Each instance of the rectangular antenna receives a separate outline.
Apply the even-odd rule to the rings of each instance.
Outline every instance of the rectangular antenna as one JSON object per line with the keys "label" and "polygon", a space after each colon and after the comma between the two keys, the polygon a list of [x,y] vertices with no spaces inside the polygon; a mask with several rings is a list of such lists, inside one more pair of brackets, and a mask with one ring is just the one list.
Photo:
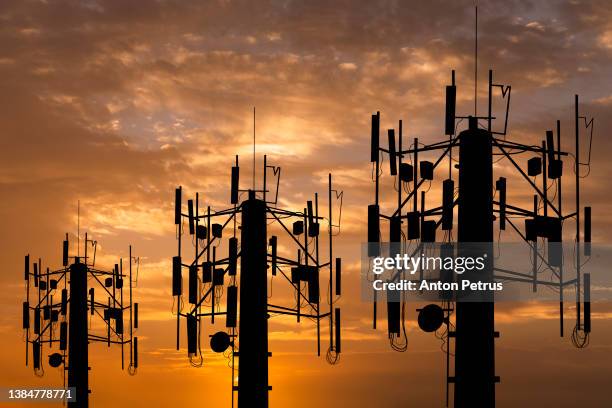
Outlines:
{"label": "rectangular antenna", "polygon": [[272,236],[269,241],[270,247],[271,247],[272,267],[272,275],[274,276],[276,275],[277,267],[277,238],[276,236]]}
{"label": "rectangular antenna", "polygon": [[29,258],[30,259],[29,255],[26,255],[25,258],[24,274],[24,278],[26,281],[29,280],[30,269],[29,268],[30,262]]}
{"label": "rectangular antenna", "polygon": [[213,271],[213,285],[216,286],[223,286],[224,284],[224,269],[220,268],[214,268]]}
{"label": "rectangular antenna", "polygon": [[308,299],[310,303],[315,304],[319,303],[319,272],[318,268],[313,266],[309,268],[308,275]]}
{"label": "rectangular antenna", "polygon": [[340,353],[341,351],[341,319],[340,308],[335,308],[335,320],[336,324],[335,329],[335,341],[336,339],[335,349],[336,353]]}
{"label": "rectangular antenna", "polygon": [[122,310],[119,310],[116,316],[115,321],[115,332],[120,335],[123,334],[123,315]]}
{"label": "rectangular antenna", "polygon": [[40,308],[38,307],[37,306],[34,310],[34,333],[36,334],[40,334],[41,324]]}
{"label": "rectangular antenna", "polygon": [[197,350],[197,318],[189,313],[187,316],[187,332],[188,354],[196,354]]}
{"label": "rectangular antenna", "polygon": [[66,350],[67,347],[68,323],[64,321],[60,323],[60,343],[59,347],[62,351]]}
{"label": "rectangular antenna", "polygon": [[90,300],[90,314],[93,315],[94,315],[95,297],[94,288],[90,288],[89,290]]}
{"label": "rectangular antenna", "polygon": [[29,306],[29,302],[25,301],[27,302],[23,302],[23,321],[22,328],[25,329],[29,329],[30,327],[30,323]]}
{"label": "rectangular antenna", "polygon": [[372,115],[371,138],[371,162],[377,162],[379,155],[379,144],[380,122],[380,118],[379,113]]}
{"label": "rectangular antenna", "polygon": [[202,268],[203,272],[202,279],[203,283],[208,283],[212,282],[212,263],[208,261],[206,261],[202,263]]}
{"label": "rectangular antenna", "polygon": [[138,327],[138,303],[135,303],[133,304],[134,308],[134,328],[137,329]]}
{"label": "rectangular antenna", "polygon": [[420,236],[420,212],[416,211],[406,213],[407,223],[407,239],[409,240],[418,239]]}
{"label": "rectangular antenna", "polygon": [[173,273],[172,277],[173,277],[172,281],[173,285],[173,296],[180,296],[182,292],[182,287],[181,264],[181,256],[173,256]]}
{"label": "rectangular antenna", "polygon": [[506,218],[506,178],[500,177],[496,183],[496,188],[499,192],[499,226],[500,230],[505,230]]}
{"label": "rectangular antenna", "polygon": [[239,168],[238,166],[234,166],[231,170],[231,204],[236,204],[238,203],[239,191]]}
{"label": "rectangular antenna", "polygon": [[67,312],[67,302],[68,296],[67,289],[62,289],[61,294],[61,302],[60,313],[65,316]]}
{"label": "rectangular antenna", "polygon": [[227,313],[226,320],[226,327],[230,327],[235,328],[237,320],[237,308],[238,290],[237,286],[233,285],[232,286],[228,286],[227,291],[227,305],[226,309]]}
{"label": "rectangular antenna", "polygon": [[194,304],[198,303],[198,278],[197,274],[198,270],[197,264],[189,265],[189,278],[188,282],[189,290],[189,303]]}
{"label": "rectangular antenna", "polygon": [[133,354],[134,352],[133,361],[133,366],[134,368],[138,368],[138,338],[136,337],[134,337],[133,342]]}
{"label": "rectangular antenna", "polygon": [[[388,298],[387,302],[388,320],[388,331],[390,338],[392,334],[400,335],[400,302],[396,301],[390,301]],[[391,298],[390,294],[387,295]]]}
{"label": "rectangular antenna", "polygon": [[34,341],[33,344],[33,351],[34,369],[40,369],[41,357],[41,345],[39,341]]}
{"label": "rectangular antenna", "polygon": [[436,233],[437,225],[436,221],[432,220],[423,220],[421,228],[421,242],[428,242],[430,243],[435,242]]}
{"label": "rectangular antenna", "polygon": [[338,297],[339,296],[341,295],[341,270],[342,265],[341,258],[336,258],[336,270],[335,268],[336,280],[335,293]]}
{"label": "rectangular antenna", "polygon": [[181,219],[182,195],[182,187],[177,187],[175,193],[175,224],[178,225],[181,223]]}
{"label": "rectangular antenna", "polygon": [[558,267],[562,265],[563,252],[562,249],[562,226],[561,219],[550,217],[542,217],[539,219],[543,221],[545,232],[548,239],[548,263],[552,266],[556,266]]}
{"label": "rectangular antenna", "polygon": [[451,230],[453,225],[453,212],[454,190],[454,180],[450,179],[445,179],[443,183],[442,224],[442,230]]}
{"label": "rectangular antenna", "polygon": [[390,172],[391,175],[397,175],[397,157],[395,141],[395,129],[388,129],[388,140]]}
{"label": "rectangular antenna", "polygon": [[591,206],[584,207],[584,256],[591,256],[591,208]]}
{"label": "rectangular antenna", "polygon": [[64,240],[63,243],[63,261],[62,265],[65,267],[68,266],[69,262],[69,244],[68,240]]}
{"label": "rectangular antenna", "polygon": [[583,277],[584,293],[584,333],[591,333],[591,319],[590,284],[590,273],[585,273]]}
{"label": "rectangular antenna", "polygon": [[307,203],[308,228],[308,236],[313,238],[319,235],[319,225],[314,219],[313,205],[312,201],[308,200]]}
{"label": "rectangular antenna", "polygon": [[234,237],[229,238],[228,256],[229,260],[228,267],[228,275],[232,276],[236,275],[237,271],[237,261],[238,243],[238,239]]}
{"label": "rectangular antenna", "polygon": [[368,256],[378,256],[380,253],[380,248],[378,244],[380,241],[380,231],[379,206],[375,204],[368,206]]}
{"label": "rectangular antenna", "polygon": [[456,97],[456,85],[450,85],[446,87],[446,96],[445,119],[445,134],[449,136],[455,134]]}
{"label": "rectangular antenna", "polygon": [[195,233],[195,226],[194,211],[193,200],[189,198],[188,203],[188,208],[189,228],[189,234],[192,235]]}

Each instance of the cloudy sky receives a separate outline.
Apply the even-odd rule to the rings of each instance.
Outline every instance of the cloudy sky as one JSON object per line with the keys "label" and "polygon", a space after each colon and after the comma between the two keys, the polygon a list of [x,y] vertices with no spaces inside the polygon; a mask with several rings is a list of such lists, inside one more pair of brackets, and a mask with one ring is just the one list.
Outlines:
{"label": "cloudy sky", "polygon": [[[341,302],[345,319],[345,354],[334,368],[316,358],[312,324],[281,321],[271,326],[271,403],[273,407],[352,406],[442,406],[444,399],[444,357],[439,339],[420,333],[414,325],[416,304],[408,307],[410,348],[401,355],[390,350],[384,331],[370,330],[371,306],[359,300],[359,245],[365,238],[364,215],[373,195],[369,157],[370,113],[381,111],[383,128],[395,127],[402,118],[406,136],[428,144],[439,140],[443,133],[444,87],[456,69],[459,111],[467,115],[474,110],[474,1],[154,1],[0,1],[0,214],[2,307],[0,330],[3,340],[1,386],[60,386],[61,374],[49,367],[44,378],[36,378],[23,361],[24,346],[19,310],[23,295],[23,254],[42,257],[45,265],[59,266],[64,233],[76,241],[78,200],[81,207],[80,226],[99,242],[99,264],[112,265],[132,244],[142,263],[137,295],[141,304],[141,369],[135,378],[120,370],[118,351],[92,344],[91,376],[94,406],[158,406],[177,403],[229,404],[231,372],[223,358],[207,352],[205,368],[191,368],[184,350],[174,351],[170,264],[176,248],[173,209],[174,188],[180,184],[190,196],[199,191],[202,204],[223,208],[229,197],[229,169],[238,153],[248,178],[252,147],[252,108],[257,107],[257,151],[282,168],[281,204],[299,209],[314,192],[325,193],[328,171],[345,194],[338,252],[345,260],[345,290]],[[537,145],[560,118],[563,148],[573,147],[573,97],[579,93],[584,115],[595,117],[591,172],[583,184],[583,201],[594,206],[594,240],[610,242],[612,225],[608,176],[612,168],[607,159],[612,150],[606,140],[612,119],[612,4],[607,1],[514,1],[479,1],[479,110],[485,111],[487,69],[493,68],[496,82],[512,85],[509,137]],[[559,339],[555,304],[505,304],[498,307],[496,328],[503,333],[497,342],[498,406],[574,406],[578,398],[587,406],[605,406],[610,366],[612,308],[605,304],[594,306],[594,332],[589,350],[574,350],[568,338]],[[510,198],[517,204],[528,203],[532,193],[512,178],[508,163],[498,162],[495,172],[509,177]],[[574,210],[571,180],[567,180],[567,211]],[[573,164],[568,160],[564,167],[569,175]]]}

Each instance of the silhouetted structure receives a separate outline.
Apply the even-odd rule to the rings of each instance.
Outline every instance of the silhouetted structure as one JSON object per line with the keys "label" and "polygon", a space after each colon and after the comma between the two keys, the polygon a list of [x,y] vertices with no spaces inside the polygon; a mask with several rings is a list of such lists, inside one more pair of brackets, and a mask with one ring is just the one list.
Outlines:
{"label": "silhouetted structure", "polygon": [[[332,364],[337,362],[341,350],[340,327],[340,309],[333,305],[341,292],[341,260],[337,257],[333,263],[333,229],[340,227],[342,193],[332,189],[331,173],[328,179],[328,261],[320,259],[320,227],[324,217],[319,214],[318,194],[302,211],[287,210],[277,207],[280,168],[268,165],[264,155],[263,188],[255,189],[255,166],[253,170],[253,187],[247,190],[239,189],[239,168],[237,155],[236,163],[231,172],[231,208],[213,212],[210,206],[201,214],[199,194],[187,201],[187,213],[183,212],[181,187],[176,189],[175,223],[177,227],[178,255],[173,260],[173,294],[177,311],[177,351],[180,346],[180,318],[186,318],[188,356],[193,366],[201,366],[204,360],[201,348],[201,334],[204,330],[204,318],[209,318],[212,325],[219,316],[224,316],[226,331],[220,331],[209,337],[212,351],[223,353],[231,346],[231,352],[226,355],[232,368],[232,390],[238,392],[238,407],[268,407],[268,393],[272,388],[268,383],[268,358],[273,355],[268,350],[268,319],[277,315],[295,316],[297,321],[306,318],[316,323],[317,339],[317,354],[321,355],[321,320],[329,319],[329,344],[326,359]],[[273,281],[276,276],[287,282],[295,300],[295,304],[279,305],[270,303]],[[295,259],[283,252],[277,235],[269,235],[274,227],[285,233],[297,252]],[[328,269],[329,277],[326,285],[327,311],[322,311],[320,283],[323,269]],[[188,309],[184,310],[182,269],[188,270]],[[183,222],[188,222],[188,232],[192,237],[193,249],[183,249]],[[338,199],[340,203],[338,222],[334,224],[333,206]],[[237,386],[234,378],[235,356],[239,362]],[[267,177],[269,171],[276,179],[270,188]],[[219,310],[224,296],[226,305],[225,311]],[[223,239],[229,232],[230,237],[223,243]],[[235,396],[232,391],[232,407]]]}
{"label": "silhouetted structure", "polygon": [[[48,345],[51,352],[56,346],[58,351],[49,355],[49,366],[54,367],[64,366],[64,386],[67,372],[68,388],[75,388],[76,400],[69,400],[68,405],[72,407],[87,408],[89,395],[88,376],[89,369],[88,346],[89,342],[101,342],[121,345],[122,358],[121,364],[124,369],[124,346],[129,344],[129,373],[134,374],[138,366],[137,337],[133,336],[134,330],[138,328],[138,304],[132,301],[133,278],[132,271],[132,262],[139,264],[139,259],[132,257],[130,245],[129,258],[129,273],[123,273],[123,260],[110,271],[106,271],[95,268],[96,241],[89,240],[86,233],[84,256],[69,256],[68,233],[63,243],[63,260],[61,269],[43,271],[41,260],[31,263],[29,254],[25,256],[26,300],[23,304],[23,327],[26,339],[26,365],[29,364],[29,346],[32,345],[33,366],[36,374],[41,376],[44,372],[43,355],[43,345]],[[96,315],[104,322],[106,329],[105,335],[99,335],[89,329],[89,318]],[[129,311],[129,334],[124,334],[124,314]],[[96,286],[102,289],[102,297],[106,297],[106,303],[96,299]],[[124,279],[129,279],[127,299],[124,299]],[[91,244],[93,248],[93,255],[88,257],[88,248]],[[98,283],[90,287],[88,281]],[[34,296],[30,295],[30,289],[34,289]],[[58,292],[61,300],[57,301]]]}
{"label": "silhouetted structure", "polygon": [[[416,137],[408,149],[403,148],[402,121],[399,121],[399,143],[396,149],[395,129],[388,129],[388,149],[380,147],[380,112],[372,115],[371,160],[375,177],[375,203],[368,208],[368,257],[380,256],[381,235],[380,220],[388,220],[390,250],[411,256],[419,254],[433,242],[440,242],[441,256],[458,254],[472,243],[479,243],[479,249],[490,255],[484,271],[478,276],[481,281],[508,281],[529,283],[535,291],[542,285],[559,289],[560,335],[564,336],[564,289],[571,285],[576,287],[576,321],[572,334],[572,341],[576,347],[586,347],[591,329],[590,316],[590,274],[582,273],[581,252],[590,257],[591,227],[591,208],[585,207],[584,244],[581,248],[580,190],[581,166],[590,166],[590,151],[593,121],[579,115],[578,96],[575,97],[575,150],[573,154],[575,174],[575,211],[566,215],[562,211],[562,193],[563,159],[570,154],[561,150],[560,121],[556,122],[556,147],[552,130],[547,131],[541,145],[529,145],[508,140],[507,132],[511,87],[493,82],[493,73],[489,70],[488,93],[488,111],[486,116],[457,116],[455,74],[453,70],[452,84],[446,87],[445,140],[427,145],[420,144]],[[494,339],[500,335],[494,329],[494,297],[491,293],[476,302],[457,299],[447,292],[440,292],[441,307],[433,303],[419,310],[418,324],[425,332],[435,332],[444,326],[441,336],[445,345],[447,360],[447,402],[448,407],[448,384],[454,384],[454,407],[493,407],[495,403],[495,384],[500,379],[495,375],[494,352]],[[493,260],[494,226],[497,221],[500,234],[509,225],[530,248],[532,259],[531,274],[495,267]],[[501,176],[495,181],[496,200],[493,195],[493,156],[507,160],[533,191],[534,208],[521,208],[507,202],[507,179]],[[389,338],[393,349],[406,351],[407,341],[404,325],[404,299],[394,298],[387,294]],[[568,279],[563,277],[562,229],[564,219],[576,218],[576,279]],[[390,214],[381,214],[380,205],[381,152],[389,157],[389,173],[393,177],[397,192],[397,204]],[[434,170],[448,158],[448,177],[442,183],[442,205],[427,209],[425,198],[434,177]],[[493,92],[499,89],[506,103],[502,126],[496,131],[492,126],[496,119],[492,111]],[[588,162],[581,162],[580,139],[581,123],[590,131]],[[450,341],[455,338],[454,376],[450,375]],[[419,154],[443,151],[435,161],[419,160]],[[446,282],[465,279],[441,270],[440,280]],[[454,213],[457,206],[457,243],[453,243]],[[516,156],[533,154],[527,163],[518,164]],[[465,119],[469,126],[457,135],[457,128]],[[378,301],[374,292],[374,329],[376,322]],[[542,267],[551,272],[550,281],[542,277]],[[525,219],[524,231],[516,222],[516,217]],[[437,229],[443,230],[444,239],[436,238]],[[538,245],[538,239],[545,243],[545,255]],[[403,279],[403,273],[397,272],[393,279]],[[457,165],[453,152],[459,149]],[[458,177],[458,190],[455,186],[454,172]],[[542,183],[540,189],[536,183],[538,177]],[[412,242],[416,246],[412,249],[407,245]],[[450,319],[455,313],[455,325]],[[548,191],[554,187],[553,197]],[[487,123],[482,128],[479,120]],[[423,183],[430,184],[425,190]]]}

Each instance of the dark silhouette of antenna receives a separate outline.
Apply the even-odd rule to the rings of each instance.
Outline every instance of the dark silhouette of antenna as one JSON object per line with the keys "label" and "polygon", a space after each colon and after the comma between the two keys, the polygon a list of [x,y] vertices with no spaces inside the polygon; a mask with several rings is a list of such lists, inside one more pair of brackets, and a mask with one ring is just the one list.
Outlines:
{"label": "dark silhouette of antenna", "polygon": [[[44,269],[40,258],[37,262],[31,262],[30,255],[25,255],[26,300],[23,304],[23,326],[26,342],[26,366],[29,365],[29,347],[32,346],[32,357],[34,370],[37,375],[44,375],[43,352],[44,345],[48,345],[50,351],[58,350],[49,355],[49,365],[55,368],[63,366],[64,386],[67,378],[68,388],[74,388],[74,392],[68,400],[68,407],[88,408],[89,393],[88,376],[89,367],[88,346],[89,342],[101,342],[121,345],[121,365],[124,370],[124,346],[129,345],[129,361],[128,372],[134,375],[138,366],[138,340],[133,331],[138,328],[138,304],[132,301],[133,280],[132,263],[139,265],[139,258],[133,258],[131,245],[129,249],[129,270],[127,274],[123,272],[123,259],[110,271],[96,269],[95,264],[97,241],[89,240],[86,232],[84,246],[84,255],[69,256],[68,233],[63,243],[62,267],[56,270]],[[103,336],[89,329],[90,320],[95,315],[105,323],[106,331]],[[124,317],[125,312],[129,312],[129,333],[125,334]],[[128,293],[124,297],[124,279],[129,279]],[[96,296],[95,285],[102,289],[101,295]],[[88,249],[91,245],[94,254],[89,256]],[[92,286],[88,285],[88,281],[95,282]],[[106,297],[106,302],[100,300]]]}
{"label": "dark silhouette of antenna", "polygon": [[[560,336],[564,337],[564,289],[571,285],[576,287],[576,318],[571,338],[574,345],[580,348],[587,346],[591,330],[590,309],[590,273],[582,273],[581,252],[590,257],[591,249],[591,207],[584,207],[584,225],[581,224],[580,189],[581,167],[590,167],[593,121],[580,114],[577,94],[575,98],[575,151],[571,153],[561,150],[560,121],[556,121],[556,143],[553,130],[547,130],[541,145],[522,144],[507,139],[511,87],[493,82],[493,73],[489,69],[488,92],[488,112],[486,116],[457,116],[455,74],[453,70],[451,85],[446,87],[445,140],[424,146],[416,137],[407,150],[403,147],[402,120],[398,121],[399,144],[396,150],[395,129],[388,129],[388,149],[380,147],[380,113],[372,114],[371,153],[375,186],[375,204],[368,206],[368,257],[381,255],[380,219],[389,221],[389,251],[408,253],[410,257],[419,254],[435,242],[443,243],[439,248],[441,258],[464,252],[469,243],[482,243],[479,248],[490,256],[478,279],[486,282],[503,280],[530,284],[534,292],[541,286],[556,288],[559,292]],[[494,330],[494,303],[492,292],[477,302],[463,301],[442,290],[439,294],[440,305],[430,304],[418,310],[418,324],[424,332],[437,332],[442,328],[440,336],[445,345],[447,372],[446,405],[449,406],[449,384],[454,384],[454,407],[493,407],[495,403],[495,385],[500,379],[495,375],[494,340],[500,334]],[[532,264],[530,273],[497,268],[493,261],[494,225],[497,221],[500,235],[509,225],[530,248]],[[507,179],[501,176],[494,183],[493,156],[509,161],[516,173],[526,181],[534,193],[533,208],[522,208],[507,202]],[[402,299],[387,293],[388,332],[392,347],[400,351],[406,351],[407,339],[404,324],[405,293]],[[574,216],[576,220],[575,279],[564,278],[562,243],[563,221]],[[397,204],[391,214],[381,214],[379,183],[382,174],[381,159],[385,154],[389,159],[389,174],[396,179]],[[562,194],[563,158],[574,157],[575,187],[575,212],[562,213]],[[434,182],[434,172],[445,158],[449,159],[448,176],[442,183],[442,205],[436,206],[426,205],[426,194],[429,189],[422,186]],[[492,112],[493,91],[497,88],[506,101],[504,117],[496,118]],[[580,134],[582,120],[585,129],[590,130],[588,161],[582,162],[580,158]],[[460,281],[464,278],[441,269],[439,279],[444,282]],[[435,162],[419,159],[419,153],[442,151]],[[450,339],[454,339],[454,375],[451,376]],[[533,155],[526,163],[527,170],[515,159],[521,155]],[[454,213],[457,206],[457,243],[453,243]],[[492,126],[495,119],[501,119],[503,127],[495,131]],[[457,128],[465,119],[469,122],[466,129],[457,134]],[[552,273],[549,281],[542,277],[542,266]],[[375,290],[373,325],[376,329],[377,306]],[[453,178],[453,168],[458,172],[458,189]],[[435,238],[438,228],[444,232],[442,240]],[[524,218],[524,229],[516,222],[516,218]],[[397,272],[392,279],[401,279],[403,272]],[[459,149],[458,163],[452,152]],[[580,246],[582,225],[584,245]],[[407,246],[408,242],[416,244],[416,248]],[[538,177],[542,184],[538,188]]]}
{"label": "dark silhouette of antenna", "polygon": [[[329,320],[329,345],[325,356],[331,365],[338,361],[341,350],[340,323],[340,309],[334,305],[341,293],[341,259],[337,257],[333,263],[333,238],[340,230],[342,192],[332,188],[332,175],[328,175],[328,261],[323,261],[320,256],[320,227],[325,218],[319,211],[318,193],[301,212],[278,207],[278,192],[281,168],[267,165],[267,158],[264,154],[261,190],[239,188],[238,155],[231,171],[231,207],[214,212],[209,205],[201,212],[199,195],[187,201],[187,213],[183,212],[181,187],[176,189],[175,223],[177,227],[178,255],[173,258],[173,294],[175,298],[177,325],[177,351],[180,346],[180,319],[185,317],[187,332],[187,352],[193,366],[201,366],[204,360],[201,348],[201,338],[206,318],[210,318],[211,326],[221,316],[225,317],[225,331],[219,331],[210,336],[210,346],[213,351],[226,354],[232,369],[232,406],[234,406],[234,390],[238,396],[238,407],[268,407],[268,393],[272,388],[268,382],[268,358],[273,356],[268,347],[268,319],[278,315],[295,316],[298,323],[305,318],[315,322],[317,334],[317,355],[321,356],[321,320]],[[294,292],[294,303],[286,306],[269,303],[274,280],[278,276]],[[272,227],[278,227],[295,249],[298,255],[280,253],[279,236],[268,234]],[[193,246],[189,250],[183,247],[183,222],[187,223]],[[182,270],[188,270],[188,306],[184,307]],[[321,293],[320,282],[323,270],[328,270],[327,294]],[[337,224],[332,210],[337,200],[340,205]],[[275,179],[270,189],[267,178],[269,170]],[[236,357],[238,362],[238,381],[236,385],[234,376]],[[326,296],[327,310],[321,308],[321,296]],[[220,309],[225,296],[225,311]]]}

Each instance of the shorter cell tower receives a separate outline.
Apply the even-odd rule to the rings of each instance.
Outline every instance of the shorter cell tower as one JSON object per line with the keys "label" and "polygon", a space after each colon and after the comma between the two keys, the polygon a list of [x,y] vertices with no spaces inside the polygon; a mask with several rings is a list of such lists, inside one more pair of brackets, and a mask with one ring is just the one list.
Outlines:
{"label": "shorter cell tower", "polygon": [[[204,318],[209,318],[212,325],[221,316],[225,318],[225,329],[209,336],[212,351],[223,353],[232,348],[227,356],[232,370],[232,390],[238,392],[238,407],[268,408],[268,393],[271,387],[268,382],[268,358],[273,355],[268,350],[268,319],[281,315],[294,316],[299,323],[302,318],[316,323],[317,343],[317,355],[321,356],[321,321],[327,318],[329,326],[329,344],[326,356],[330,364],[337,363],[341,349],[340,326],[340,309],[334,306],[341,293],[341,259],[337,257],[333,263],[333,238],[339,231],[341,214],[342,192],[332,189],[332,176],[328,175],[328,261],[323,261],[320,256],[320,227],[325,218],[320,212],[318,194],[300,212],[277,207],[281,168],[268,165],[264,155],[263,188],[256,191],[254,175],[252,189],[244,190],[239,188],[239,168],[237,155],[236,163],[231,172],[231,208],[213,212],[209,206],[202,212],[199,205],[199,194],[187,201],[187,213],[183,212],[181,187],[176,189],[175,223],[177,227],[178,255],[173,258],[173,293],[175,297],[177,325],[177,351],[180,347],[180,317],[186,318],[188,355],[193,365],[202,366],[201,336],[204,331]],[[285,283],[294,297],[284,305],[270,303],[276,277]],[[186,219],[193,247],[188,251],[183,248],[183,224]],[[183,300],[183,283],[182,272],[188,270],[187,306]],[[287,245],[280,246],[278,235],[269,236],[268,232],[275,229],[289,239]],[[322,292],[320,281],[324,269],[330,273]],[[338,222],[334,224],[332,207],[339,205]],[[275,179],[271,189],[267,184],[268,171]],[[237,384],[235,384],[236,356],[239,363]],[[221,310],[221,303],[225,303],[225,310]]]}
{"label": "shorter cell tower", "polygon": [[[138,366],[138,339],[134,335],[138,325],[138,303],[133,303],[132,292],[138,277],[139,258],[132,257],[132,250],[129,246],[129,263],[128,274],[124,273],[123,259],[110,270],[95,269],[97,241],[90,240],[85,233],[84,256],[70,256],[68,234],[63,244],[62,268],[55,270],[43,269],[42,261],[31,262],[30,255],[26,255],[24,277],[26,284],[26,300],[23,304],[23,326],[26,342],[26,366],[30,364],[30,345],[32,349],[32,363],[36,375],[42,376],[44,372],[43,356],[45,344],[49,347],[48,365],[55,368],[64,366],[63,379],[65,387],[67,374],[67,387],[76,389],[68,401],[68,406],[87,408],[90,391],[88,387],[88,343],[93,342],[104,342],[109,348],[113,343],[121,346],[121,366],[124,370],[124,346],[129,345],[129,361],[128,372],[133,376]],[[95,332],[91,327],[91,319],[95,317],[104,323],[105,333]],[[125,333],[125,313],[129,313],[129,332]],[[92,255],[87,254],[89,246],[94,250]],[[124,285],[128,288],[128,293],[124,295]],[[137,269],[133,275],[133,263]],[[124,284],[124,279],[128,279],[128,285]]]}

